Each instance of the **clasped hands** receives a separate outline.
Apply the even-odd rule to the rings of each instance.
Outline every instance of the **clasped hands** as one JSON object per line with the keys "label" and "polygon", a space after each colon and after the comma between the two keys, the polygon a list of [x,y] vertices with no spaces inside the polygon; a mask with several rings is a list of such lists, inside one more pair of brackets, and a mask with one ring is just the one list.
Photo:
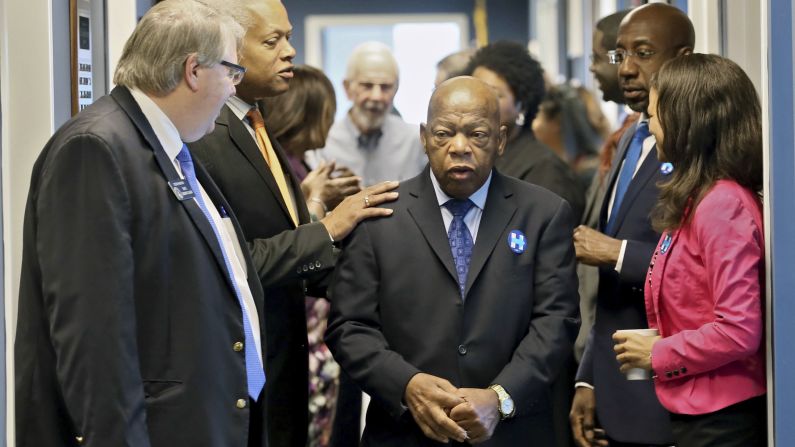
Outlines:
{"label": "clasped hands", "polygon": [[490,439],[500,418],[498,410],[498,400],[496,392],[491,389],[463,388],[456,388],[447,380],[424,373],[417,373],[409,382],[406,387],[404,399],[415,421],[426,436],[439,442],[446,443],[452,440],[459,442],[479,443]]}

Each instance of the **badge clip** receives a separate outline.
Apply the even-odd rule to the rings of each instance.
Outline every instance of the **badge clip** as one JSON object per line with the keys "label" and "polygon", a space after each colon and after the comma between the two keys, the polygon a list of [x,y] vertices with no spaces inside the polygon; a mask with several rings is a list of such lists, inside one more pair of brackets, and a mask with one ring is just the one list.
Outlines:
{"label": "badge clip", "polygon": [[178,180],[176,181],[169,181],[168,183],[173,192],[179,201],[184,201],[189,200],[194,198],[195,194],[190,186],[186,180]]}

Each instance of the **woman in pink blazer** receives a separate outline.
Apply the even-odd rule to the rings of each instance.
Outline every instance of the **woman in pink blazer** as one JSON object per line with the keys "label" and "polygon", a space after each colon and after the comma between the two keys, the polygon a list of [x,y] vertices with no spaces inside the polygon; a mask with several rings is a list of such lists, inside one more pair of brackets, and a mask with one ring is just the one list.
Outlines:
{"label": "woman in pink blazer", "polygon": [[661,186],[660,198],[652,216],[655,228],[663,234],[650,264],[645,289],[645,305],[650,328],[659,330],[659,336],[614,335],[616,353],[622,372],[632,368],[650,369],[659,401],[672,413],[672,424],[678,447],[718,446],[766,446],[765,359],[763,294],[764,288],[764,247],[762,209],[759,194],[762,188],[762,149],[760,105],[752,82],[734,62],[716,55],[693,54],[672,59],[661,68],[652,82],[649,105],[650,129],[657,139],[659,159],[666,162],[662,169],[674,168],[669,180]]}

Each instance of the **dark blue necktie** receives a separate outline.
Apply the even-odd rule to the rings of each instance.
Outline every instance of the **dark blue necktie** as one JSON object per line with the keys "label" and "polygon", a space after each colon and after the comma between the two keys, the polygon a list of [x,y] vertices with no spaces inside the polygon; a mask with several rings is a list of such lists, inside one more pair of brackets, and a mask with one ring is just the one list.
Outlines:
{"label": "dark blue necktie", "polygon": [[214,232],[222,253],[227,271],[234,286],[234,290],[242,311],[245,340],[245,360],[249,395],[256,401],[265,384],[265,375],[263,366],[259,359],[250,322],[244,306],[242,295],[234,278],[231,264],[218,230],[212,219],[201,195],[199,185],[195,175],[194,166],[191,155],[187,148],[184,144],[177,157],[184,176],[194,193],[196,201]]}
{"label": "dark blue necktie", "polygon": [[448,230],[448,238],[456,268],[461,297],[465,297],[464,296],[468,271],[474,243],[470,232],[464,221],[464,217],[475,204],[470,200],[452,199],[443,204],[453,215],[453,219]]}
{"label": "dark blue necktie", "polygon": [[624,163],[617,182],[615,197],[608,221],[606,231],[607,234],[612,234],[614,224],[621,206],[622,202],[631,182],[641,154],[644,140],[650,136],[650,134],[647,122],[641,120],[638,124],[626,154]]}

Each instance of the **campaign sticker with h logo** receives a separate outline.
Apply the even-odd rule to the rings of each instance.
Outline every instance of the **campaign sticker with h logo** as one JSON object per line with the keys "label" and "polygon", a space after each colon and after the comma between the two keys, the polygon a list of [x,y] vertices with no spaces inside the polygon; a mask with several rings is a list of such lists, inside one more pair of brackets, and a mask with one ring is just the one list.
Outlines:
{"label": "campaign sticker with h logo", "polygon": [[520,254],[524,252],[527,242],[525,235],[521,231],[517,230],[511,230],[508,235],[508,240],[507,240],[509,248],[516,254]]}

